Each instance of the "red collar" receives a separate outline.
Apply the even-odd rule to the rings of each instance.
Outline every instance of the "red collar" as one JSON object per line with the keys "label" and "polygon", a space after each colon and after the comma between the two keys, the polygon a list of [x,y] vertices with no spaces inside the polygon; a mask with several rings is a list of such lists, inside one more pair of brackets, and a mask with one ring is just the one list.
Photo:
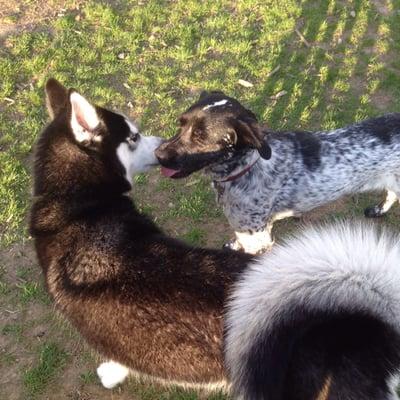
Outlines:
{"label": "red collar", "polygon": [[232,175],[225,179],[221,180],[214,180],[214,182],[219,183],[227,182],[235,180],[241,177],[251,170],[251,168],[257,163],[260,158],[258,158],[255,162],[249,165],[241,171],[239,173]]}

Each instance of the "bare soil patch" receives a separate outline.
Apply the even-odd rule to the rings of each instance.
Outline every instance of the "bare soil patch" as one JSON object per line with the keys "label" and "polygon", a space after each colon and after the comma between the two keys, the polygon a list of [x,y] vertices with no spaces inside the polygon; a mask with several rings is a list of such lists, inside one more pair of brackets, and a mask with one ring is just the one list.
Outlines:
{"label": "bare soil patch", "polygon": [[391,15],[392,11],[388,3],[388,1],[384,0],[372,0],[371,2],[373,3],[377,11],[381,14],[385,16],[387,16]]}
{"label": "bare soil patch", "polygon": [[55,17],[60,16],[72,10],[78,11],[84,2],[85,1],[70,1],[52,0],[46,1],[40,0],[34,1],[24,0],[20,1],[0,0],[0,38],[4,37],[10,34],[23,31],[30,31],[34,30],[39,26],[45,26],[46,23]]}

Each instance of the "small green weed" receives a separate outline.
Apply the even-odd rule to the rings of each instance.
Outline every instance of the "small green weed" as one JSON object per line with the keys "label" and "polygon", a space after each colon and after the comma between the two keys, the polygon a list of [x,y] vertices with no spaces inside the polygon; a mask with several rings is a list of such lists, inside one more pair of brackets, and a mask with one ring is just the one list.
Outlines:
{"label": "small green weed", "polygon": [[82,383],[87,384],[92,384],[98,381],[98,378],[95,372],[91,370],[90,370],[80,374],[80,379]]}
{"label": "small green weed", "polygon": [[23,383],[26,390],[27,394],[33,397],[44,391],[46,387],[50,382],[63,367],[65,364],[68,357],[66,352],[58,345],[54,343],[46,343],[40,346],[37,364],[23,373]]}
{"label": "small green weed", "polygon": [[50,300],[42,285],[36,282],[24,282],[16,284],[16,286],[19,290],[20,299],[23,304],[25,304],[31,301],[39,301],[45,304],[49,304]]}
{"label": "small green weed", "polygon": [[13,365],[17,360],[16,356],[12,353],[8,352],[5,350],[4,350],[0,352],[0,366],[7,367],[9,367]]}
{"label": "small green weed", "polygon": [[137,185],[143,185],[147,183],[148,181],[148,179],[146,175],[144,174],[140,174],[134,177],[134,183]]}
{"label": "small green weed", "polygon": [[182,236],[182,239],[193,245],[197,245],[198,246],[203,245],[206,237],[206,234],[204,230],[196,227],[192,227],[187,233]]}
{"label": "small green weed", "polygon": [[10,323],[5,325],[4,325],[1,331],[2,334],[10,337],[18,341],[21,341],[23,333],[23,327],[21,324],[17,323]]}

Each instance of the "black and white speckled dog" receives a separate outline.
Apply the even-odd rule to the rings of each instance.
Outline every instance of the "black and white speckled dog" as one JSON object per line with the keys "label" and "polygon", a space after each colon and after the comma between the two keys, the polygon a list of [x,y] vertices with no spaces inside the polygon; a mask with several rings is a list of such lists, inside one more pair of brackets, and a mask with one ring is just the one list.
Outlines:
{"label": "black and white speckled dog", "polygon": [[290,216],[297,216],[345,195],[374,190],[387,190],[386,198],[381,204],[365,209],[366,217],[383,216],[400,196],[400,114],[390,114],[358,123],[344,128],[326,132],[273,132],[260,126],[255,115],[241,105],[238,101],[219,92],[203,93],[199,100],[180,117],[180,132],[157,149],[156,154],[162,166],[164,175],[174,178],[181,178],[203,168],[211,175],[217,195],[217,200],[223,207],[224,212],[235,233],[236,239],[228,244],[235,249],[241,249],[250,253],[259,253],[272,245],[271,231],[274,221]]}

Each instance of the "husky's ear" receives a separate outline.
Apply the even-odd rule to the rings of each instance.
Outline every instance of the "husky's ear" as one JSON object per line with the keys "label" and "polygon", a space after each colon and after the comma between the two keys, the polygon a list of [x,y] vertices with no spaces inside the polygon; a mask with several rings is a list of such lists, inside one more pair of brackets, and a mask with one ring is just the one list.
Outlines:
{"label": "husky's ear", "polygon": [[68,93],[66,88],[54,78],[50,78],[46,83],[45,87],[46,99],[46,104],[49,115],[53,119],[66,107],[68,99]]}
{"label": "husky's ear", "polygon": [[267,159],[271,159],[271,148],[267,143],[264,137],[265,136],[261,130],[257,120],[249,118],[233,118],[231,122],[234,132],[233,137],[233,141],[236,148],[256,148],[262,158]]}
{"label": "husky's ear", "polygon": [[70,122],[73,133],[77,141],[81,143],[91,141],[96,138],[96,128],[100,125],[100,120],[97,114],[95,107],[87,101],[84,97],[74,90],[72,89],[69,95],[69,99],[71,107],[71,113]]}

